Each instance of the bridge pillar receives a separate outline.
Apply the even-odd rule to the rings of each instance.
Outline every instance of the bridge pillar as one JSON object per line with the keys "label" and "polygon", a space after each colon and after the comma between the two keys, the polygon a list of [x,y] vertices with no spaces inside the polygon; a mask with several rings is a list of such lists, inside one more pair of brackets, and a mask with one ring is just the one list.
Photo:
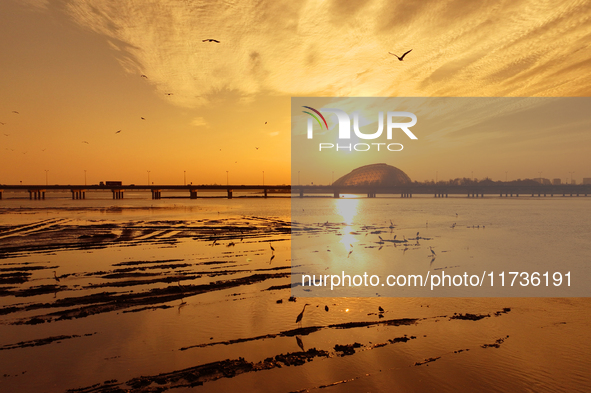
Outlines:
{"label": "bridge pillar", "polygon": [[3,194],[3,190],[0,189],[0,200],[2,200]]}
{"label": "bridge pillar", "polygon": [[300,189],[299,196],[301,198],[303,198],[304,194],[304,193],[303,189]]}
{"label": "bridge pillar", "polygon": [[38,200],[45,199],[45,190],[28,190],[29,194],[29,199],[30,199]]}
{"label": "bridge pillar", "polygon": [[267,196],[268,193],[268,190],[266,189],[264,189],[264,198],[267,198],[268,194]]}
{"label": "bridge pillar", "polygon": [[79,189],[71,189],[72,197],[72,199],[85,199],[85,190]]}
{"label": "bridge pillar", "polygon": [[340,193],[338,191],[334,191],[333,196],[333,198],[338,198],[336,199],[340,198]]}
{"label": "bridge pillar", "polygon": [[157,199],[161,199],[161,190],[157,189],[153,189],[151,190],[152,194],[152,199],[156,200]]}
{"label": "bridge pillar", "polygon": [[190,190],[190,199],[197,199],[197,190]]}
{"label": "bridge pillar", "polygon": [[227,197],[228,199],[232,199],[233,197],[233,191],[232,189],[228,189],[227,192]]}

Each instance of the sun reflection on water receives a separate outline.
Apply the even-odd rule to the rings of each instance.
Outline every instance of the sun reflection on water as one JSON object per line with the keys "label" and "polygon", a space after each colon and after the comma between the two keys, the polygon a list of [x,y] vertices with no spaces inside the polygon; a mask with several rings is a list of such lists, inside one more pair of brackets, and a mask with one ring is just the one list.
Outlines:
{"label": "sun reflection on water", "polygon": [[335,202],[335,212],[342,217],[342,222],[347,225],[343,227],[342,236],[340,241],[344,246],[346,251],[350,253],[353,244],[359,242],[351,232],[353,231],[352,225],[358,213],[358,209],[359,199],[337,199]]}

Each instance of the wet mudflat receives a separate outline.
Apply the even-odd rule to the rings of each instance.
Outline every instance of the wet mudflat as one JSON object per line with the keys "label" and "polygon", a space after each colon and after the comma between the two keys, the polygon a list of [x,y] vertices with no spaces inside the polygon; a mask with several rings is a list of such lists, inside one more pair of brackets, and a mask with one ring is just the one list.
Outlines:
{"label": "wet mudflat", "polygon": [[[483,390],[583,391],[589,382],[590,355],[588,321],[590,306],[586,299],[464,298],[292,298],[291,285],[290,222],[281,218],[253,216],[144,220],[124,216],[117,219],[41,219],[0,228],[0,384],[9,391],[49,392],[278,391],[351,391],[420,390],[469,391],[478,386]],[[333,223],[318,228],[320,236],[336,236],[342,225]],[[428,248],[430,236],[421,236],[422,252]],[[300,323],[295,319],[304,310]]]}

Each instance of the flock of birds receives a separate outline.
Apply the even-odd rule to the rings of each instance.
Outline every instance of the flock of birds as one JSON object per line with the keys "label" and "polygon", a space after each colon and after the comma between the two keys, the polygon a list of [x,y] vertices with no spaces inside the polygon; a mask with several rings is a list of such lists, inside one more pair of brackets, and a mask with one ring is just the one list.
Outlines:
{"label": "flock of birds", "polygon": [[[407,55],[413,50],[411,49],[402,54],[401,56],[396,55],[395,53],[389,52],[388,53],[396,57],[399,61],[403,61],[406,55]],[[202,42],[207,43],[216,43],[220,45],[221,41],[216,39],[210,38],[202,39]],[[148,79],[148,75],[142,74],[139,76],[142,78]],[[121,133],[123,129],[120,129],[115,132],[116,135]],[[171,96],[175,93],[169,92],[164,95]],[[81,142],[84,144],[89,144],[91,143],[85,140]],[[15,110],[11,112],[18,115],[20,112]],[[140,120],[146,120],[146,118],[141,115]],[[3,122],[0,122],[0,125],[4,126],[7,123]],[[6,148],[6,150],[13,151],[15,150],[11,148]],[[7,137],[11,135],[7,133],[2,134]],[[259,147],[256,147],[256,150],[259,150]],[[25,154],[28,152],[23,152],[21,153]],[[42,149],[43,152],[47,149]],[[235,163],[238,164],[237,160]],[[267,123],[265,121],[265,126]],[[222,149],[219,150],[222,151]]]}
{"label": "flock of birds", "polygon": [[[210,39],[212,38],[208,39],[203,39],[202,42],[220,43],[220,41],[216,39]],[[140,77],[148,80],[148,76],[144,74],[141,74]],[[20,114],[20,112],[13,109],[12,113],[18,115]],[[124,130],[120,129],[116,131],[115,130],[115,134],[119,134]],[[167,96],[171,96],[175,94],[171,92],[170,92],[164,94]],[[90,142],[84,140],[80,143],[86,144],[90,144]],[[3,134],[6,138],[12,134],[7,133],[3,133]],[[140,120],[146,120],[146,118],[142,116],[141,115]],[[0,122],[2,126],[6,125],[8,123],[2,122]],[[13,151],[15,150],[11,148],[6,148],[6,150]],[[269,122],[265,121],[264,125],[269,124],[267,123]],[[259,147],[255,147],[256,150],[259,150]],[[42,149],[43,152],[47,149]],[[24,155],[28,152],[23,152]],[[222,151],[222,149],[219,150]]]}

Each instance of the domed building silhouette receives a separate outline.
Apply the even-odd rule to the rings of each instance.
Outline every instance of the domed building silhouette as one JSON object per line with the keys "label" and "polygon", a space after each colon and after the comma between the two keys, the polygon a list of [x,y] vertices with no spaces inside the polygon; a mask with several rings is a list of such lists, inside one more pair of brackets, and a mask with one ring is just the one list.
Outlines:
{"label": "domed building silhouette", "polygon": [[343,176],[334,182],[332,186],[365,186],[369,185],[386,187],[391,186],[397,186],[410,184],[411,180],[408,175],[401,170],[393,166],[383,163],[373,164],[360,167]]}

